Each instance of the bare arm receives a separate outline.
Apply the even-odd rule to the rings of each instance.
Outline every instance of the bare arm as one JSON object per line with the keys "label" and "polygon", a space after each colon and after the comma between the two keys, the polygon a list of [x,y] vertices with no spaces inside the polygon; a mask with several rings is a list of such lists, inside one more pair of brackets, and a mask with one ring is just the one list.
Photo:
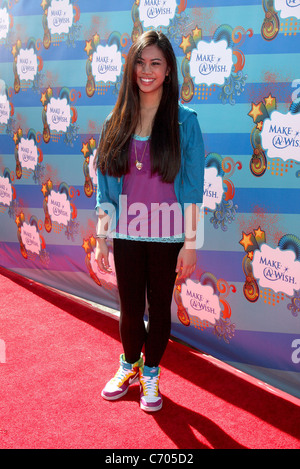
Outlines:
{"label": "bare arm", "polygon": [[98,220],[96,232],[96,243],[95,258],[97,262],[100,269],[107,272],[111,272],[111,268],[109,264],[109,251],[106,240],[107,240],[108,230],[110,222],[110,218],[103,210],[99,208]]}
{"label": "bare arm", "polygon": [[197,225],[199,217],[199,207],[195,204],[190,204],[185,210],[185,241],[183,246],[178,255],[176,270],[179,274],[179,278],[185,278],[190,276],[194,271],[196,267],[197,258],[196,255],[196,237]]}

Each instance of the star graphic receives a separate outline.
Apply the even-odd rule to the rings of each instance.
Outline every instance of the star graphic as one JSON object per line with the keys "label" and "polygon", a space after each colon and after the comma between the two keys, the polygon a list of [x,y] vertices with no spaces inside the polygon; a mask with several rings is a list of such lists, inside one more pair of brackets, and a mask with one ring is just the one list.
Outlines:
{"label": "star graphic", "polygon": [[257,123],[256,128],[261,131],[263,126],[263,122],[261,121]]}
{"label": "star graphic", "polygon": [[244,248],[246,252],[248,248],[248,247],[253,245],[253,244],[251,240],[252,235],[251,233],[247,235],[243,232],[243,236],[242,240],[239,242]]}
{"label": "star graphic", "polygon": [[85,156],[87,155],[85,154],[89,152],[88,146],[88,143],[83,143],[83,145],[81,151],[84,155]]}
{"label": "star graphic", "polygon": [[254,122],[255,122],[258,116],[263,115],[262,111],[261,110],[261,103],[260,103],[257,105],[256,106],[253,102],[252,104],[252,108],[248,115],[252,117]]}
{"label": "star graphic", "polygon": [[44,106],[45,104],[45,103],[47,100],[46,93],[42,93],[42,96],[40,101],[41,101]]}
{"label": "star graphic", "polygon": [[52,88],[49,86],[46,91],[48,95],[48,96],[52,96]]}
{"label": "star graphic", "polygon": [[91,148],[95,148],[96,144],[96,142],[94,138],[92,136],[90,140],[89,139],[90,146]]}
{"label": "star graphic", "polygon": [[194,30],[192,30],[193,34],[193,38],[196,39],[200,39],[202,35],[202,30],[200,29],[196,26]]}
{"label": "star graphic", "polygon": [[48,191],[47,186],[47,184],[43,184],[42,187],[42,189],[41,190],[44,196],[45,197]]}
{"label": "star graphic", "polygon": [[86,253],[90,250],[88,249],[90,249],[88,240],[84,240],[83,243],[83,245],[82,246]]}
{"label": "star graphic", "polygon": [[93,37],[94,44],[98,44],[100,40],[100,36],[96,33],[95,34]]}
{"label": "star graphic", "polygon": [[17,132],[15,132],[13,138],[13,139],[15,143],[16,145],[18,140],[18,136]]}
{"label": "star graphic", "polygon": [[186,37],[182,36],[182,43],[180,44],[180,48],[182,48],[185,54],[187,49],[187,48],[191,46],[190,41],[190,37],[189,35]]}
{"label": "star graphic", "polygon": [[260,239],[264,238],[265,232],[261,230],[260,226],[257,230],[254,230],[255,236],[256,238]]}
{"label": "star graphic", "polygon": [[86,51],[87,55],[89,55],[92,49],[92,40],[88,41],[86,41],[86,45],[84,50]]}
{"label": "star graphic", "polygon": [[42,0],[41,7],[42,5],[43,10],[45,10],[45,8],[47,5],[47,0]]}
{"label": "star graphic", "polygon": [[269,106],[272,106],[275,99],[275,98],[271,96],[271,94],[266,98],[265,99],[265,104]]}

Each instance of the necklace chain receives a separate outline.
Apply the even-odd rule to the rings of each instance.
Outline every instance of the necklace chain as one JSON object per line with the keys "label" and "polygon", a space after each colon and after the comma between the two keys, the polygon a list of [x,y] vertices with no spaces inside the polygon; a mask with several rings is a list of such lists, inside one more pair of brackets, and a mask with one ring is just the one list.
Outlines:
{"label": "necklace chain", "polygon": [[148,145],[148,140],[147,140],[145,145],[144,148],[141,160],[139,161],[137,157],[136,140],[137,139],[134,139],[135,153],[135,162],[136,168],[140,171],[142,168],[143,167],[143,163],[142,163],[146,150],[146,149]]}

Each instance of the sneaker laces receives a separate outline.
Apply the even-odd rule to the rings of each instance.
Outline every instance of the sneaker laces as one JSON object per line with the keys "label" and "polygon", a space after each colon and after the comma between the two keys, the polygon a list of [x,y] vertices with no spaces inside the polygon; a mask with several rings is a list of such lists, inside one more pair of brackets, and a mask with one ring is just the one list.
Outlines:
{"label": "sneaker laces", "polygon": [[158,392],[159,378],[158,376],[150,377],[152,376],[143,376],[142,379],[143,390],[143,394],[147,397],[147,400],[151,400],[151,399],[155,400],[158,396]]}
{"label": "sneaker laces", "polygon": [[131,373],[132,375],[132,370],[124,368],[123,366],[120,366],[117,372],[111,381],[112,384],[117,382],[118,384],[120,383],[124,384],[123,383],[127,378]]}

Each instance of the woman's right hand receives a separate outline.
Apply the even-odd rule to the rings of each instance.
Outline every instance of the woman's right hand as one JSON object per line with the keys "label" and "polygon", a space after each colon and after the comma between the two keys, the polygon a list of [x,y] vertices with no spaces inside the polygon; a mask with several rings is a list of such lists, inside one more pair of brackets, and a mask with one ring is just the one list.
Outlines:
{"label": "woman's right hand", "polygon": [[98,265],[99,269],[108,273],[111,273],[111,268],[109,264],[109,250],[105,239],[99,239],[99,237],[96,241],[95,259]]}

